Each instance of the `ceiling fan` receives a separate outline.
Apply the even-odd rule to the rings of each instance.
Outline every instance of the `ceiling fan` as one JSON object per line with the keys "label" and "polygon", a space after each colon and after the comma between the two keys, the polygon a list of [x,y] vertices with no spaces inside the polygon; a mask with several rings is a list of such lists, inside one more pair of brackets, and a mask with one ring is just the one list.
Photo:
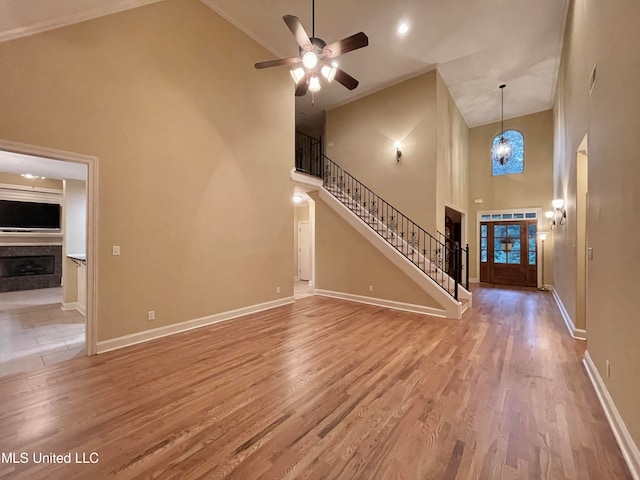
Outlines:
{"label": "ceiling fan", "polygon": [[308,91],[315,92],[321,90],[320,75],[328,82],[335,80],[350,90],[355,89],[359,83],[356,79],[332,63],[335,58],[341,55],[368,45],[368,38],[366,34],[360,32],[333,43],[327,45],[325,41],[315,36],[315,0],[312,0],[312,34],[310,38],[298,18],[291,15],[284,15],[283,20],[294,35],[299,46],[299,56],[260,62],[255,64],[255,69],[260,69],[290,64],[293,68],[290,72],[297,86],[295,96],[304,96]]}

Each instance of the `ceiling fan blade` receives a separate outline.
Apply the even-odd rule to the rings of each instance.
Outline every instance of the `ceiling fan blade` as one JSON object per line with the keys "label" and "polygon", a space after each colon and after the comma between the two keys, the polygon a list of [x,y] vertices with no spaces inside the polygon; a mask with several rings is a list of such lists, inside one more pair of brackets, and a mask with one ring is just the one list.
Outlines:
{"label": "ceiling fan blade", "polygon": [[304,76],[299,82],[295,91],[295,96],[303,96],[307,93],[309,84],[308,74],[305,74],[305,78]]}
{"label": "ceiling fan blade", "polygon": [[303,27],[300,21],[297,17],[290,15],[284,15],[283,20],[294,35],[298,44],[303,50],[308,51],[312,50],[312,45],[309,37]]}
{"label": "ceiling fan blade", "polygon": [[336,73],[335,80],[350,90],[354,90],[359,84],[359,81],[350,75],[339,68],[336,68]]}
{"label": "ceiling fan blade", "polygon": [[253,66],[257,69],[260,69],[278,66],[285,65],[293,65],[298,63],[302,60],[298,57],[288,57],[290,58],[285,58],[267,61],[257,63]]}
{"label": "ceiling fan blade", "polygon": [[351,36],[325,46],[323,50],[325,57],[330,58],[334,58],[345,53],[367,46],[369,44],[367,35],[362,32],[360,32]]}

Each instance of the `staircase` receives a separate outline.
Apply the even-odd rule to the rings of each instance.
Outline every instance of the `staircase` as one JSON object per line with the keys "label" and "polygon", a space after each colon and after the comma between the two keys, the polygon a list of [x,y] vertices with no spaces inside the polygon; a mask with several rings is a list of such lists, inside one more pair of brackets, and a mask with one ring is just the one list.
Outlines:
{"label": "staircase", "polygon": [[[468,291],[459,280],[460,275],[449,275],[444,267],[452,264],[454,272],[460,272],[462,264],[462,250],[439,240],[431,235],[328,158],[324,157],[323,187],[399,252],[408,260],[456,300],[465,295],[462,290]],[[468,256],[468,249],[464,252]]]}
{"label": "staircase", "polygon": [[468,248],[462,248],[450,240],[440,234],[438,238],[434,237],[351,175],[318,150],[302,168],[297,158],[296,171],[322,179],[322,189],[348,210],[380,238],[404,257],[405,263],[409,263],[422,275],[422,280],[438,287],[432,296],[439,297],[445,308],[448,317],[459,318],[471,305],[472,296],[468,289]]}

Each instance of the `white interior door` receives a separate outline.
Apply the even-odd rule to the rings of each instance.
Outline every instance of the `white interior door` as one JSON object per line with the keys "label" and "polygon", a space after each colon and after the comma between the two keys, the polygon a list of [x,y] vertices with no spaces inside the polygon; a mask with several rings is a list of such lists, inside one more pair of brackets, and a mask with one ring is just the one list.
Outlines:
{"label": "white interior door", "polygon": [[300,280],[304,280],[308,281],[311,280],[311,272],[310,261],[311,257],[310,244],[310,238],[309,221],[300,221],[298,225],[298,255],[299,263],[298,267]]}

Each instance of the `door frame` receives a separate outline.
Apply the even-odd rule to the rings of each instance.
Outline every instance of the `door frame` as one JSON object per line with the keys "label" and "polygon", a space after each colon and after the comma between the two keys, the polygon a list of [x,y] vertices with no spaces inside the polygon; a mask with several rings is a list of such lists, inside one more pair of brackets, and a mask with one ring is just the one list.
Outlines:
{"label": "door frame", "polygon": [[[461,217],[460,226],[460,248],[465,248],[469,244],[468,229],[468,213],[459,206],[446,201],[444,202],[443,217],[443,226],[446,216],[446,208],[452,209],[459,213]],[[463,267],[462,276],[464,278],[469,267],[466,263],[466,259],[465,255],[461,255],[462,267]],[[469,256],[469,264],[473,261]],[[478,236],[479,234],[479,226],[478,228]],[[444,227],[442,231],[444,232]]]}
{"label": "door frame", "polygon": [[[536,220],[537,234],[537,252],[540,252],[541,246],[541,242],[538,233],[545,231],[542,227],[546,226],[543,216],[542,208],[538,207],[529,207],[531,208],[507,209],[483,210],[476,211],[476,251],[474,255],[476,268],[476,282],[480,282],[480,226],[481,222],[487,222],[498,221],[503,222],[527,220]],[[501,217],[505,214],[512,214],[519,213],[525,214],[530,213],[536,213],[536,219],[517,218],[519,219],[505,219]],[[537,260],[536,267],[537,288],[542,287],[542,279],[541,262]],[[486,215],[490,215],[491,219],[481,218]],[[500,214],[500,218],[491,218]]]}
{"label": "door frame", "polygon": [[87,165],[87,221],[86,225],[87,231],[87,252],[87,294],[85,344],[85,351],[87,356],[95,355],[97,351],[97,296],[98,280],[97,276],[98,268],[98,256],[97,252],[98,238],[98,227],[97,223],[98,213],[98,157],[91,156],[0,139],[0,150],[4,151],[69,162],[81,163]]}
{"label": "door frame", "polygon": [[[588,281],[589,259],[588,255],[589,249],[588,227],[589,195],[589,170],[588,131],[584,136],[576,151],[576,260],[576,308],[572,335],[579,331],[582,336],[576,338],[585,338],[587,329],[588,307]],[[576,324],[582,327],[577,329]],[[582,235],[582,241],[579,240]]]}

